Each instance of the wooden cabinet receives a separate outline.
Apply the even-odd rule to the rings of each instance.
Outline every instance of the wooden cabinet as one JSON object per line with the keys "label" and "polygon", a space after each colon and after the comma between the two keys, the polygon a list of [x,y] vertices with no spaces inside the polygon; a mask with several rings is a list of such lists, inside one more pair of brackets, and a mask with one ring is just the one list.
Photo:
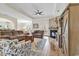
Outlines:
{"label": "wooden cabinet", "polygon": [[79,55],[79,4],[69,4],[69,5],[66,10],[65,10],[61,16],[61,20],[60,18],[61,22],[61,24],[62,30],[61,28],[62,33],[61,31],[62,41],[62,47],[65,54],[66,52],[66,55],[71,55],[72,56]]}
{"label": "wooden cabinet", "polygon": [[70,36],[69,34],[70,38],[69,36],[70,42],[70,55],[79,55],[79,4],[71,4],[69,8],[70,12],[70,17],[69,24],[70,22],[69,27],[70,33],[69,31]]}

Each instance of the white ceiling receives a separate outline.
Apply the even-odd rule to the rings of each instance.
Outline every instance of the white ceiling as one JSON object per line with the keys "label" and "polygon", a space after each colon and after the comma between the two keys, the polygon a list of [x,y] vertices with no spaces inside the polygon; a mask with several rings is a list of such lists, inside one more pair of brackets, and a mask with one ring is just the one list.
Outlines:
{"label": "white ceiling", "polygon": [[[4,14],[17,18],[21,17],[19,18],[24,18],[29,17],[34,19],[47,17],[47,18],[51,17],[55,17],[56,16],[61,15],[61,14],[68,4],[66,3],[11,3],[7,4],[0,4],[0,13],[3,14]],[[34,12],[36,9],[40,9],[38,10],[43,11],[44,15],[35,15]],[[56,11],[59,10],[59,12]]]}

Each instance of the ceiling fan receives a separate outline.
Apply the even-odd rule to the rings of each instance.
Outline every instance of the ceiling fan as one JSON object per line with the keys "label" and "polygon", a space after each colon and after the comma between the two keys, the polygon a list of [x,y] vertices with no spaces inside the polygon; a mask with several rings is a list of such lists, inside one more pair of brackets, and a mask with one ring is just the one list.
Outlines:
{"label": "ceiling fan", "polygon": [[35,11],[35,15],[43,15],[43,11],[38,10],[37,8]]}

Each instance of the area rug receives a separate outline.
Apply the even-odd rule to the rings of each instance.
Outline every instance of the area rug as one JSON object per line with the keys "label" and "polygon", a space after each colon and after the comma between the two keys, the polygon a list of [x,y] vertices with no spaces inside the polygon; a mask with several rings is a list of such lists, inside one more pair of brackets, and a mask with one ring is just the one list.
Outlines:
{"label": "area rug", "polygon": [[47,40],[46,39],[42,39],[38,42],[37,43],[36,47],[39,49],[43,49],[45,45]]}

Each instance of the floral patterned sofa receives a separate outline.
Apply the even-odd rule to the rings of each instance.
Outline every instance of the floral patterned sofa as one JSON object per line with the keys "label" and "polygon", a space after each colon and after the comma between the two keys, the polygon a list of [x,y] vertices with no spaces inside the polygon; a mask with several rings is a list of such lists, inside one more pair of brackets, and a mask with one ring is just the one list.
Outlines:
{"label": "floral patterned sofa", "polygon": [[42,50],[38,50],[32,49],[32,46],[31,41],[24,42],[26,41],[19,42],[18,39],[12,40],[5,39],[7,40],[4,39],[0,40],[0,56],[41,56],[42,55],[40,51]]}

